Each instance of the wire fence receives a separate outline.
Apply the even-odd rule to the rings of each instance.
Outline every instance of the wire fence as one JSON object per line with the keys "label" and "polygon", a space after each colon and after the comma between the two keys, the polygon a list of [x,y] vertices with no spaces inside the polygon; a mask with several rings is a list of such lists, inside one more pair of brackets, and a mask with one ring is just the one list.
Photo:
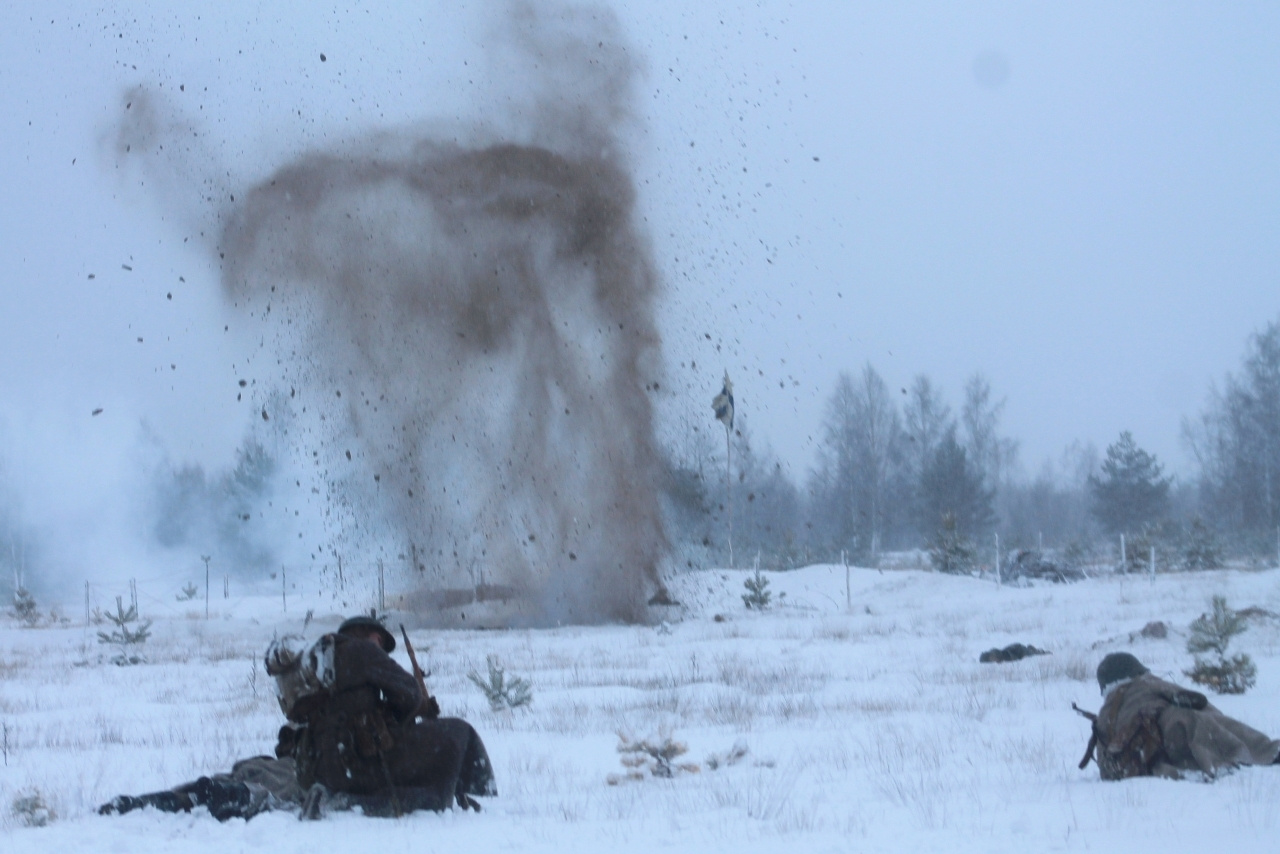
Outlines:
{"label": "wire fence", "polygon": [[303,565],[286,565],[251,575],[221,571],[215,560],[180,570],[122,581],[84,581],[82,621],[86,625],[100,625],[118,607],[136,609],[138,619],[244,616],[266,612],[289,614],[326,609],[349,613],[383,611],[407,592],[422,587],[422,577],[407,560],[384,560],[369,562],[338,561]]}

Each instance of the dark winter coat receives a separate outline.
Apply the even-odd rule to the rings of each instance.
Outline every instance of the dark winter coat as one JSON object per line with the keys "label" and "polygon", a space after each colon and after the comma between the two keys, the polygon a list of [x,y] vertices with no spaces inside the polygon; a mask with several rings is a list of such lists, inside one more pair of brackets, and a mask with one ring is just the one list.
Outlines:
{"label": "dark winter coat", "polygon": [[296,758],[298,781],[305,790],[319,782],[331,791],[357,796],[387,797],[394,813],[419,808],[444,809],[456,801],[466,806],[468,795],[496,795],[488,754],[472,726],[459,719],[432,719],[417,715],[424,700],[416,680],[373,641],[343,635],[331,635],[321,640],[332,644],[333,675],[330,686],[299,701],[287,714],[292,722],[302,725],[287,737],[283,730],[280,751]]}
{"label": "dark winter coat", "polygon": [[1103,780],[1114,780],[1137,776],[1181,777],[1183,772],[1202,772],[1211,778],[1221,770],[1243,765],[1265,765],[1275,763],[1280,752],[1280,743],[1225,715],[1212,705],[1203,694],[1185,689],[1149,674],[1144,674],[1112,688],[1095,720],[1096,758]]}

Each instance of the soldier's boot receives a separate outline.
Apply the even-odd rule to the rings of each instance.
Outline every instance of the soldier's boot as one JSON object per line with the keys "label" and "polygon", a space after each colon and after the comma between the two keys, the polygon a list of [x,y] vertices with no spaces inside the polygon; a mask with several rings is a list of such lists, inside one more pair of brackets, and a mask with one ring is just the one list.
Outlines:
{"label": "soldier's boot", "polygon": [[120,795],[99,807],[98,813],[102,815],[123,814],[145,807],[150,806],[162,811],[174,813],[191,811],[194,805],[193,799],[183,792],[167,790],[138,796]]}
{"label": "soldier's boot", "polygon": [[202,777],[183,788],[197,804],[206,806],[213,817],[222,822],[234,817],[247,818],[252,799],[250,789],[244,783],[222,777]]}
{"label": "soldier's boot", "polygon": [[298,819],[304,821],[318,820],[323,817],[325,802],[329,794],[327,789],[322,783],[314,783],[305,794]]}

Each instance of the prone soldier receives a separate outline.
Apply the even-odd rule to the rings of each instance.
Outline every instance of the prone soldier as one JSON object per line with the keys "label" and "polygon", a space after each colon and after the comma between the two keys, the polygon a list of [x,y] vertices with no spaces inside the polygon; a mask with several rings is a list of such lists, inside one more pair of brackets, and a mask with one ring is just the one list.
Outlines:
{"label": "prone soldier", "polygon": [[1128,653],[1109,653],[1097,668],[1097,680],[1105,700],[1097,715],[1074,708],[1092,722],[1092,732],[1086,752],[1079,766],[1083,770],[1091,759],[1095,760],[1103,780],[1116,780],[1138,776],[1160,776],[1179,780],[1188,772],[1199,772],[1211,780],[1221,771],[1244,765],[1268,765],[1280,763],[1280,742],[1220,712],[1199,692],[1188,690],[1154,676],[1137,658]]}

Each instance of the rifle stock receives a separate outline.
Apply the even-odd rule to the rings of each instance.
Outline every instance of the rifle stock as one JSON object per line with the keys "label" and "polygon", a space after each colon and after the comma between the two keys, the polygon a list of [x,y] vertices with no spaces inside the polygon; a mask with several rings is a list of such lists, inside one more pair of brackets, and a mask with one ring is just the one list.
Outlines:
{"label": "rifle stock", "polygon": [[413,674],[418,683],[421,695],[420,712],[424,717],[434,718],[439,716],[439,705],[429,692],[425,682],[425,673],[419,663],[414,649],[404,625],[400,624],[404,645],[413,669]]}

